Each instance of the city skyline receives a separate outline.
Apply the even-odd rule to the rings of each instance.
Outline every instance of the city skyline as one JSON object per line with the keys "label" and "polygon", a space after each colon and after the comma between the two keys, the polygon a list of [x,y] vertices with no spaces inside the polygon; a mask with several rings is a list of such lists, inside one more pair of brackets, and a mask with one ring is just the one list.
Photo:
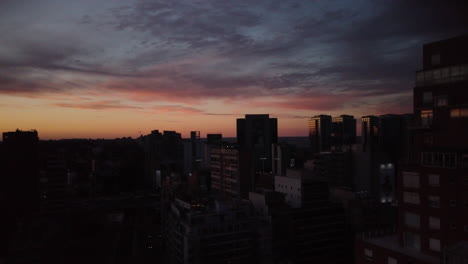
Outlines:
{"label": "city skyline", "polygon": [[266,114],[279,119],[279,136],[308,136],[307,118],[320,114],[336,116],[347,114],[356,116],[411,113],[415,70],[421,69],[421,48],[423,43],[456,36],[466,32],[466,5],[450,2],[442,5],[437,1],[352,1],[261,1],[136,1],[121,3],[110,1],[19,1],[0,2],[0,34],[7,36],[0,41],[0,131],[7,131],[36,129],[41,139],[137,137],[154,129],[179,131],[185,139],[191,130],[200,130],[204,133],[221,133],[226,137],[235,137],[235,120],[247,114]]}

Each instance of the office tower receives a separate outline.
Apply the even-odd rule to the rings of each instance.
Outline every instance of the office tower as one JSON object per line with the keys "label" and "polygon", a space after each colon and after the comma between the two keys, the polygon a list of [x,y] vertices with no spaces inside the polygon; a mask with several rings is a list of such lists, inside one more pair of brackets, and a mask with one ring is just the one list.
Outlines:
{"label": "office tower", "polygon": [[376,150],[378,146],[378,139],[379,133],[378,122],[378,118],[375,116],[364,116],[361,118],[362,124],[362,128],[361,126],[362,134],[362,143],[363,151],[367,152]]}
{"label": "office tower", "polygon": [[[258,178],[272,172],[272,144],[277,142],[278,138],[277,125],[277,118],[269,118],[269,115],[265,114],[263,115],[247,115],[242,119],[237,119],[237,141],[239,146],[241,183],[240,184],[242,197],[247,198],[248,196],[248,192],[254,190]],[[269,175],[271,182],[273,182],[273,176]]]}
{"label": "office tower", "polygon": [[351,152],[324,152],[315,155],[313,161],[313,170],[314,176],[319,179],[327,182],[331,185],[336,186],[342,186],[353,187],[353,158]]}
{"label": "office tower", "polygon": [[2,176],[2,191],[7,199],[7,208],[11,209],[11,212],[18,216],[22,216],[25,214],[29,214],[39,209],[39,172],[38,149],[38,142],[39,140],[37,131],[22,131],[18,130],[13,132],[7,132],[3,133],[4,165]]}
{"label": "office tower", "polygon": [[356,120],[353,116],[349,115],[343,115],[332,118],[332,122],[331,141],[332,149],[336,151],[341,151],[350,150],[352,146],[356,141]]}
{"label": "office tower", "polygon": [[468,174],[468,141],[465,137],[468,133],[468,94],[466,90],[468,83],[468,35],[458,37],[427,44],[423,48],[423,70],[416,72],[416,84],[414,90],[414,108],[416,125],[412,128],[415,140],[412,151],[416,157],[415,161],[403,165],[398,176],[399,185],[397,190],[399,218],[397,236],[362,239],[356,248],[357,263],[386,263],[441,263],[463,263],[453,262],[468,240],[468,183],[466,175]]}
{"label": "office tower", "polygon": [[167,233],[167,247],[168,263],[205,263],[209,264],[226,263],[256,263],[255,252],[255,231],[257,224],[256,217],[249,202],[243,201],[220,201],[216,200],[212,201],[192,201],[176,198],[171,203],[171,209],[168,215],[169,220],[166,227]]}
{"label": "office tower", "polygon": [[226,198],[240,198],[240,184],[239,161],[239,151],[237,147],[232,145],[215,145],[211,147],[210,167],[211,173],[211,187],[212,191],[217,193]]}
{"label": "office tower", "polygon": [[17,130],[13,132],[4,132],[3,137],[0,173],[0,237],[2,238],[0,242],[0,257],[4,257],[16,231],[18,222],[22,219],[28,219],[39,210],[40,199],[39,186],[38,135],[37,131],[23,131]]}
{"label": "office tower", "polygon": [[291,235],[290,256],[291,263],[349,263],[350,252],[346,251],[347,246],[346,233],[345,214],[343,209],[339,204],[331,203],[329,197],[329,188],[327,182],[317,181],[303,169],[287,169],[286,176],[275,176],[275,191],[283,193],[286,201],[292,208],[290,212],[290,231]]}
{"label": "office tower", "polygon": [[[154,130],[148,135],[142,137],[142,142],[145,154],[145,187],[152,189],[161,187],[162,181],[166,180],[170,177],[175,175],[179,176],[183,174],[184,170],[184,145],[182,141],[181,134],[174,131],[164,131],[161,134],[158,130]],[[191,156],[191,149],[190,147],[189,155]],[[191,146],[191,142],[187,145]]]}
{"label": "office tower", "polygon": [[50,150],[44,153],[43,167],[40,172],[41,212],[44,214],[60,214],[65,212],[66,206],[67,191],[68,171],[64,155],[64,153],[56,150]]}
{"label": "office tower", "polygon": [[309,119],[309,136],[312,152],[317,153],[319,152],[330,151],[331,145],[331,138],[332,120],[331,116],[325,115],[318,115]]}
{"label": "office tower", "polygon": [[257,228],[257,256],[259,256],[260,263],[288,263],[289,255],[291,251],[291,222],[290,215],[291,209],[285,202],[285,196],[281,193],[272,190],[260,189],[254,192],[249,192],[249,199],[261,224]]}

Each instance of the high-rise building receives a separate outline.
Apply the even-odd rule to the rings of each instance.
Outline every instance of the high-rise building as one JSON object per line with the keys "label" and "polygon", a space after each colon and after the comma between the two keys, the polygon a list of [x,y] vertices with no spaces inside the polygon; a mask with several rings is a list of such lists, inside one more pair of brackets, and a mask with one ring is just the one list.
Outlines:
{"label": "high-rise building", "polygon": [[211,187],[212,191],[222,195],[224,198],[240,198],[240,186],[241,182],[239,170],[239,152],[237,147],[232,145],[215,145],[211,147],[210,165],[211,175]]}
{"label": "high-rise building", "polygon": [[2,176],[2,191],[7,201],[7,208],[10,208],[15,214],[19,215],[28,214],[39,209],[40,198],[39,191],[39,174],[38,143],[39,140],[37,131],[22,131],[18,130],[13,132],[7,132],[3,133],[4,165]]}
{"label": "high-rise building", "polygon": [[350,150],[352,146],[356,141],[356,120],[353,116],[349,115],[343,115],[332,118],[332,122],[331,141],[332,149],[336,151],[341,151]]}
{"label": "high-rise building", "polygon": [[1,147],[0,176],[0,238],[0,258],[5,255],[15,232],[18,221],[23,218],[30,219],[33,214],[38,212],[40,203],[39,178],[38,143],[39,140],[37,131],[17,131],[3,133],[3,142]]}
{"label": "high-rise building", "polygon": [[329,151],[331,147],[331,138],[332,124],[332,120],[331,116],[327,115],[317,115],[309,119],[309,136],[312,152],[316,153],[325,151]]}
{"label": "high-rise building", "polygon": [[413,130],[415,140],[412,151],[416,157],[415,161],[403,165],[398,176],[399,185],[397,190],[399,218],[398,225],[398,234],[394,236],[368,239],[362,239],[356,248],[357,263],[386,263],[442,263],[453,263],[468,239],[468,157],[468,141],[465,137],[468,133],[468,94],[466,90],[468,83],[468,34],[459,37],[427,44],[423,48],[423,70],[416,72],[416,85],[414,89],[414,108],[416,123]]}
{"label": "high-rise building", "polygon": [[367,152],[370,151],[376,150],[378,145],[379,128],[378,123],[378,117],[376,116],[364,116],[361,118],[362,122],[362,143],[363,151]]}
{"label": "high-rise building", "polygon": [[249,202],[236,200],[226,201],[190,201],[176,198],[171,203],[166,229],[167,231],[167,247],[168,263],[175,263],[179,264],[192,263],[240,263],[257,263],[255,256],[255,231],[257,224],[257,219]]}
{"label": "high-rise building", "polygon": [[[260,115],[247,115],[242,119],[237,119],[237,141],[239,148],[240,173],[245,180],[242,180],[241,185],[241,197],[248,198],[248,192],[254,190],[256,185],[256,180],[260,175],[271,174],[272,170],[272,144],[277,143],[278,139],[277,118],[270,118],[268,114],[262,114]],[[273,183],[273,176],[270,175],[271,181]]]}

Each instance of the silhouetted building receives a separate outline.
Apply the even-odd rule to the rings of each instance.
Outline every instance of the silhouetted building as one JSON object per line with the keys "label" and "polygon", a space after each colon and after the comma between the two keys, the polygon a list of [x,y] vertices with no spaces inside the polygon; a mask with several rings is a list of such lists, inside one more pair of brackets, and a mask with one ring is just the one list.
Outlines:
{"label": "silhouetted building", "polygon": [[[143,137],[143,146],[145,154],[145,187],[152,189],[160,187],[163,180],[167,177],[181,177],[186,170],[184,162],[184,145],[180,133],[173,131],[164,131],[161,133],[157,130],[153,130],[150,134]],[[190,148],[186,153],[190,158],[192,154],[192,149]],[[188,145],[191,147],[191,141]],[[190,166],[192,164],[190,160],[189,162]]]}
{"label": "silhouetted building", "polygon": [[222,143],[222,134],[207,134],[207,144],[210,145],[214,144],[218,144]]}
{"label": "silhouetted building", "polygon": [[352,153],[353,152],[348,151],[344,152],[324,152],[316,154],[312,160],[313,164],[313,170],[314,176],[318,178],[323,181],[325,181],[334,186],[344,186],[353,187],[354,168],[353,164]]}
{"label": "silhouetted building", "polygon": [[374,151],[377,149],[378,145],[379,131],[378,122],[378,118],[375,116],[364,116],[361,118],[362,124],[361,128],[362,130],[362,136],[361,136],[363,151],[366,152],[370,151]]}
{"label": "silhouetted building", "polygon": [[217,193],[226,198],[240,198],[241,190],[241,180],[239,170],[239,151],[237,147],[232,145],[216,145],[211,147],[211,162],[210,166],[211,172],[211,187],[212,191]]}
{"label": "silhouetted building", "polygon": [[331,148],[331,138],[332,124],[332,120],[331,116],[325,115],[318,115],[309,119],[309,136],[312,152],[316,153],[324,151],[329,151]]}
{"label": "silhouetted building", "polygon": [[416,73],[416,86],[414,90],[414,107],[416,124],[413,128],[415,143],[412,150],[416,159],[412,162],[403,165],[398,176],[399,185],[397,191],[399,211],[398,236],[360,240],[357,249],[357,263],[366,263],[370,261],[381,263],[391,259],[392,263],[440,263],[442,259],[447,263],[455,259],[461,244],[468,242],[468,214],[466,210],[468,206],[468,187],[466,178],[468,166],[468,142],[466,138],[468,131],[468,94],[466,90],[468,83],[468,53],[466,49],[468,42],[468,35],[427,44],[423,48],[423,70]]}
{"label": "silhouetted building", "polygon": [[37,211],[39,207],[40,196],[39,191],[39,174],[38,143],[39,140],[37,131],[22,131],[18,130],[14,132],[7,132],[3,133],[4,164],[2,175],[2,192],[6,202],[6,206],[10,212],[15,216],[22,216]]}
{"label": "silhouetted building", "polygon": [[[240,168],[240,173],[242,178],[241,183],[241,196],[247,199],[248,192],[253,190],[255,188],[257,175],[259,174],[272,173],[272,144],[277,142],[278,138],[277,125],[277,118],[269,118],[269,115],[265,114],[266,115],[246,115],[244,119],[237,119],[237,141],[239,146]],[[271,182],[274,182],[272,177],[270,174]]]}
{"label": "silhouetted building", "polygon": [[5,255],[18,224],[22,218],[30,219],[32,214],[39,212],[40,197],[39,186],[38,135],[37,131],[23,131],[17,130],[13,132],[4,132],[3,137],[1,161],[0,174],[0,212],[2,216],[0,218],[0,258]]}
{"label": "silhouetted building", "polygon": [[292,226],[291,209],[285,202],[284,195],[281,193],[265,189],[259,189],[255,192],[249,192],[249,199],[255,209],[259,224],[257,227],[257,255],[259,259],[259,263],[288,263],[292,249],[291,245],[292,239],[291,232]]}
{"label": "silhouetted building", "polygon": [[240,263],[256,263],[255,251],[257,219],[249,202],[241,201],[189,201],[176,198],[171,204],[171,209],[168,216],[169,218],[167,229],[168,233],[167,240],[167,251],[169,263]]}
{"label": "silhouetted building", "polygon": [[332,149],[336,151],[341,151],[350,150],[353,144],[356,143],[356,120],[353,116],[349,115],[342,115],[337,117],[333,117],[332,120],[331,141]]}
{"label": "silhouetted building", "polygon": [[64,154],[59,151],[53,151],[56,153],[46,153],[43,161],[44,165],[40,173],[40,184],[41,206],[41,212],[45,214],[60,214],[65,213],[68,187],[68,171],[65,159]]}

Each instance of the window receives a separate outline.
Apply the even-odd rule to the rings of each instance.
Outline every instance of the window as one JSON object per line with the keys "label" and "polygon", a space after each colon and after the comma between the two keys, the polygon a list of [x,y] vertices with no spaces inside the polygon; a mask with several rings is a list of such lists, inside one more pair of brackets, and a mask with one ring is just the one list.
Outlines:
{"label": "window", "polygon": [[455,119],[456,118],[467,118],[468,116],[468,108],[452,108],[450,112],[450,117]]}
{"label": "window", "polygon": [[468,225],[464,225],[464,231],[467,232],[468,232]]}
{"label": "window", "polygon": [[468,154],[463,154],[461,160],[461,167],[464,168],[468,168]]}
{"label": "window", "polygon": [[424,105],[425,104],[427,104],[432,102],[432,92],[430,91],[426,92],[423,92],[423,97],[422,97]]}
{"label": "window", "polygon": [[429,219],[429,227],[430,229],[439,230],[440,228],[440,218],[436,217],[434,217],[430,216]]}
{"label": "window", "polygon": [[373,256],[373,251],[370,249],[365,248],[364,251],[365,258],[369,260],[372,260]]}
{"label": "window", "polygon": [[403,186],[409,188],[419,188],[419,175],[418,173],[408,172],[402,172],[403,178]]}
{"label": "window", "polygon": [[438,107],[443,107],[448,105],[448,100],[447,96],[439,96],[435,98],[435,105]]}
{"label": "window", "polygon": [[405,219],[404,219],[406,227],[420,228],[420,216],[417,214],[409,212],[405,212],[404,217],[405,215]]}
{"label": "window", "polygon": [[397,259],[396,259],[392,257],[388,257],[387,262],[387,264],[398,264],[398,263]]}
{"label": "window", "polygon": [[405,247],[411,248],[415,249],[420,250],[420,236],[417,234],[410,232],[405,232],[404,235],[404,239]]}
{"label": "window", "polygon": [[432,125],[433,113],[433,111],[431,110],[421,110],[421,115],[420,113],[421,121],[421,125],[425,126],[429,126]]}
{"label": "window", "polygon": [[428,177],[428,184],[431,186],[439,186],[440,182],[439,177],[439,175],[433,174],[429,174]]}
{"label": "window", "polygon": [[439,252],[440,252],[441,247],[440,240],[438,239],[430,238],[429,241],[429,248],[434,251]]}
{"label": "window", "polygon": [[455,153],[451,153],[429,152],[422,152],[421,155],[421,165],[429,167],[455,168],[456,166],[456,155]]}
{"label": "window", "polygon": [[440,206],[440,197],[438,196],[428,196],[428,203],[429,207],[435,208],[439,208]]}
{"label": "window", "polygon": [[420,197],[418,193],[410,192],[404,192],[403,195],[403,200],[405,203],[414,204],[420,204]]}

